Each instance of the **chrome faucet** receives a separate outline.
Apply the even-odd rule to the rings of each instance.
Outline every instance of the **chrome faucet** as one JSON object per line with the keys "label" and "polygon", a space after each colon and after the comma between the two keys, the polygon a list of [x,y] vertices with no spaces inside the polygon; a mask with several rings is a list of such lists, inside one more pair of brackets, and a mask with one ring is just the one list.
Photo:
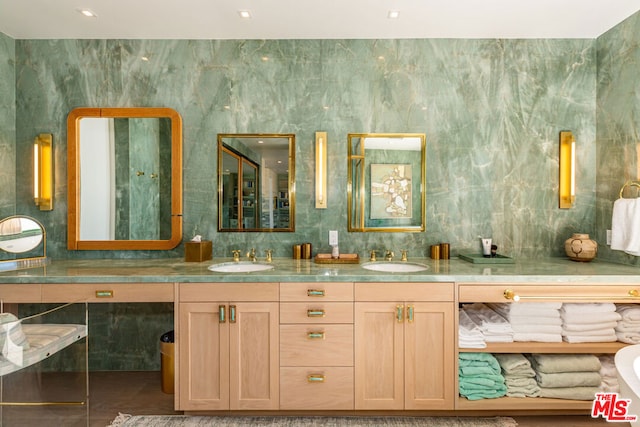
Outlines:
{"label": "chrome faucet", "polygon": [[385,260],[387,261],[391,261],[393,259],[394,255],[393,251],[387,249],[385,253]]}
{"label": "chrome faucet", "polygon": [[247,252],[246,257],[250,259],[249,260],[253,262],[257,261],[255,248],[251,248],[251,250]]}

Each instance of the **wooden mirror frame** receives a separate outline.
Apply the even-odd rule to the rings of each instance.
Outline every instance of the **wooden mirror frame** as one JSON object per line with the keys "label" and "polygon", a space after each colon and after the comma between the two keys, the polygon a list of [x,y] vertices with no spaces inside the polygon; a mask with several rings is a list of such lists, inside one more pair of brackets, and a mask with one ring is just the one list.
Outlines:
{"label": "wooden mirror frame", "polygon": [[[175,110],[168,108],[76,108],[70,112],[67,121],[67,135],[68,141],[67,154],[68,186],[68,216],[67,233],[69,250],[166,250],[174,248],[179,245],[182,239],[182,118]],[[80,240],[80,144],[79,123],[82,118],[170,118],[171,124],[171,234],[169,240]]]}

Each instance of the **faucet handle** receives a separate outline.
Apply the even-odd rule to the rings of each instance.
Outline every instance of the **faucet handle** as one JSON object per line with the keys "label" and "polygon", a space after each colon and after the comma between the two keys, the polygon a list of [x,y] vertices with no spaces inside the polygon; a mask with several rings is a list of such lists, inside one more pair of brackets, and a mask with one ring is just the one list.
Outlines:
{"label": "faucet handle", "polygon": [[401,261],[408,261],[408,257],[407,256],[408,250],[404,249],[402,249],[401,252]]}
{"label": "faucet handle", "polygon": [[232,250],[233,258],[234,261],[239,261],[240,257],[240,250]]}
{"label": "faucet handle", "polygon": [[272,256],[273,250],[271,249],[267,249],[265,250],[266,256],[266,262],[272,262]]}
{"label": "faucet handle", "polygon": [[372,262],[376,261],[376,257],[377,251],[375,250],[371,250],[370,253],[370,261]]}

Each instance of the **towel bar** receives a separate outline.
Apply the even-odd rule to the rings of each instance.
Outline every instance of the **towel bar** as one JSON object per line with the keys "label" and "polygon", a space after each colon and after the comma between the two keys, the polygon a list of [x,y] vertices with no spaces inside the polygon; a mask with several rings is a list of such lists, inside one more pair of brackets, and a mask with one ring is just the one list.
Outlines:
{"label": "towel bar", "polygon": [[627,295],[619,296],[598,296],[578,295],[572,296],[568,295],[562,296],[563,295],[551,296],[547,295],[533,296],[523,296],[516,294],[512,289],[505,289],[503,293],[504,298],[516,302],[523,300],[569,300],[567,301],[575,300],[590,300],[594,301],[609,300],[638,300],[640,297],[640,293],[637,289],[632,289],[628,291]]}
{"label": "towel bar", "polygon": [[626,182],[625,182],[621,189],[620,190],[619,194],[619,198],[623,198],[623,192],[626,187],[638,187],[636,188],[640,189],[640,182],[637,182],[630,180]]}

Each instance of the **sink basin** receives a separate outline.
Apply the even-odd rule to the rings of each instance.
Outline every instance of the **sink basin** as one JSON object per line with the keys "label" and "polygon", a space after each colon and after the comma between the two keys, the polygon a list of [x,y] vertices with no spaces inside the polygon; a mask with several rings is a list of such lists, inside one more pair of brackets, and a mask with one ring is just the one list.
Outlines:
{"label": "sink basin", "polygon": [[370,270],[382,272],[397,273],[402,273],[424,271],[430,268],[426,265],[418,263],[406,262],[379,261],[377,262],[370,262],[362,264],[361,267],[365,269]]}
{"label": "sink basin", "polygon": [[271,264],[257,262],[245,261],[241,261],[239,262],[226,262],[222,263],[214,264],[208,267],[208,270],[216,272],[227,273],[246,273],[264,271],[271,270],[275,267]]}

